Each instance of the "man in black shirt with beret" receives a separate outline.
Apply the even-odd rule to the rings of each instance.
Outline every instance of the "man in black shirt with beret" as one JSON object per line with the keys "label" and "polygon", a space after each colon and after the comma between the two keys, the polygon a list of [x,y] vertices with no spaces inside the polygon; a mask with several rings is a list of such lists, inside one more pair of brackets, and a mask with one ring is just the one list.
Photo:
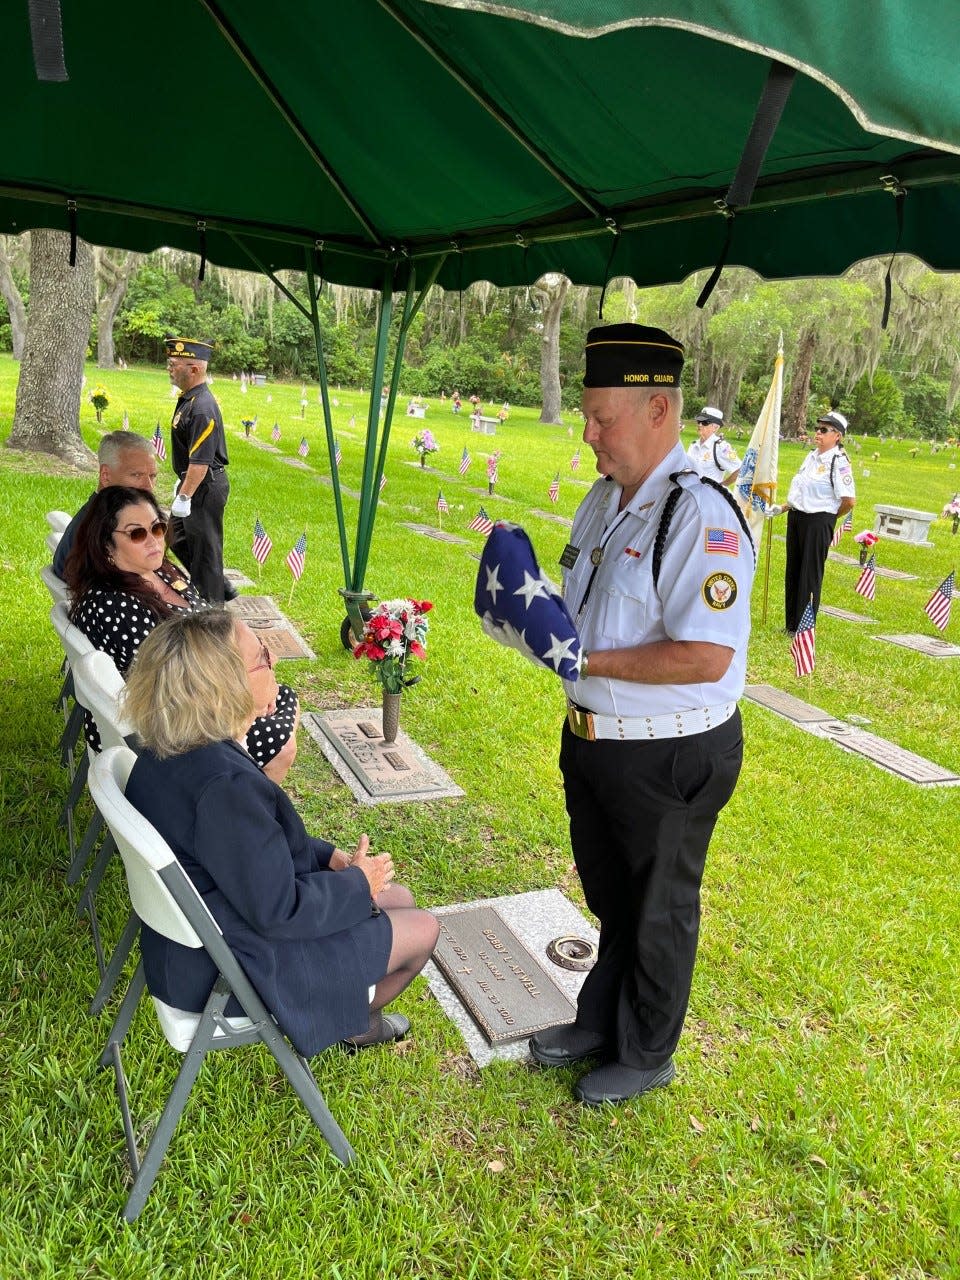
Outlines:
{"label": "man in black shirt with beret", "polygon": [[198,591],[208,602],[222,604],[225,598],[223,567],[223,515],[230,489],[226,473],[228,459],[223,421],[220,409],[206,383],[207,365],[212,352],[212,344],[188,338],[166,337],[165,342],[169,377],[180,392],[172,420],[171,437],[173,467],[181,481],[171,509],[172,523],[171,548],[185,564]]}

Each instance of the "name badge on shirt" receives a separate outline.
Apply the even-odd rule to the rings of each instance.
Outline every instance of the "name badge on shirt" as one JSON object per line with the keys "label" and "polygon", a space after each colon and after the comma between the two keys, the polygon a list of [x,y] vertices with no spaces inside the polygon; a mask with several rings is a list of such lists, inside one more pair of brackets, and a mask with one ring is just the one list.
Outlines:
{"label": "name badge on shirt", "polygon": [[580,554],[580,548],[569,542],[564,548],[559,560],[559,564],[566,569],[572,569],[575,565]]}

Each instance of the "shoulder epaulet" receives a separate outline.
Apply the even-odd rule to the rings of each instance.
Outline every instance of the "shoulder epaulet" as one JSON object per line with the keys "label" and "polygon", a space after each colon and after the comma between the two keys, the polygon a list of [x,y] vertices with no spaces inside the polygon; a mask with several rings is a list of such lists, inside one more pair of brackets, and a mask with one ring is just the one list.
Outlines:
{"label": "shoulder epaulet", "polygon": [[674,486],[668,496],[663,508],[654,542],[652,565],[653,584],[657,587],[663,554],[670,525],[677,503],[684,488],[690,488],[697,482],[709,486],[722,496],[735,514],[756,560],[756,551],[750,530],[742,512],[733,496],[725,486],[707,476],[697,476],[697,472],[683,471],[669,475]]}

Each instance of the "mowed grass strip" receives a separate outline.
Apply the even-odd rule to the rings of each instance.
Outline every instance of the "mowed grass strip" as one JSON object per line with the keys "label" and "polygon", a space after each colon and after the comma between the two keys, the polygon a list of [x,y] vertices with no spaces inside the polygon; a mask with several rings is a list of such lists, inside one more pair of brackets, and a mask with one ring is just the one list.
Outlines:
{"label": "mowed grass strip", "polygon": [[[618,1110],[584,1111],[569,1098],[574,1076],[501,1063],[479,1072],[421,980],[400,1002],[415,1027],[410,1044],[349,1059],[332,1050],[315,1063],[320,1083],[359,1156],[348,1171],[336,1165],[266,1054],[237,1053],[207,1064],[141,1219],[129,1230],[118,1221],[125,1193],[121,1135],[111,1076],[95,1067],[108,1022],[85,1013],[96,979],[87,929],[63,877],[67,842],[55,823],[67,782],[55,759],[59,652],[41,579],[48,508],[75,509],[93,487],[91,478],[0,449],[0,689],[2,698],[0,903],[4,940],[0,1276],[589,1277],[653,1276],[944,1277],[960,1274],[960,1144],[956,858],[960,791],[912,786],[745,703],[746,760],[737,793],[721,817],[707,863],[700,958],[674,1087]],[[423,681],[404,698],[401,724],[466,790],[465,800],[360,810],[306,734],[288,788],[310,827],[348,844],[366,829],[427,906],[557,885],[582,904],[571,860],[556,762],[563,702],[555,680],[482,637],[471,610],[479,537],[465,528],[478,506],[527,526],[546,570],[553,573],[568,530],[529,513],[533,507],[571,517],[593,474],[589,449],[571,473],[580,425],[540,426],[535,410],[514,409],[495,439],[470,432],[468,419],[431,400],[426,419],[442,447],[421,470],[410,442],[421,422],[396,418],[366,584],[382,598],[406,593],[435,601]],[[277,598],[318,657],[282,666],[309,708],[377,702],[377,685],[340,645],[342,571],[316,387],[300,418],[300,384],[249,389],[218,377],[231,454],[226,559],[258,579],[249,544],[258,514],[275,544],[256,589]],[[829,563],[823,601],[871,615],[869,627],[820,616],[815,675],[797,681],[782,628],[783,542],[772,540],[768,621],[760,622],[763,582],[757,581],[749,679],[776,685],[960,772],[960,665],[879,643],[876,634],[934,631],[921,610],[932,589],[960,559],[948,522],[934,523],[932,549],[880,542],[878,563],[919,575],[914,582],[879,581],[873,605],[854,595],[855,567]],[[853,454],[859,497],[854,529],[872,526],[875,501],[939,511],[957,485],[957,452],[866,441]],[[82,428],[89,444],[124,421],[148,436],[172,411],[165,372],[138,368],[106,376],[89,366],[87,390],[101,380],[112,397],[101,428],[85,401]],[[145,1007],[127,1058],[140,1123],[156,1118],[177,1065]],[[359,488],[367,396],[333,388],[344,484]],[[452,507],[443,527],[470,540],[468,547],[437,542],[404,529],[403,521],[435,524],[439,485]],[[115,867],[101,896],[106,932],[118,932],[124,918],[122,881]],[[0,437],[12,418],[17,365],[0,356]],[[245,440],[240,418],[257,416],[260,441],[280,422],[279,457]],[[283,557],[306,527],[307,568],[295,591]],[[497,496],[486,498],[485,453],[502,449]],[[286,466],[303,434],[310,441],[309,473]],[[781,493],[803,452],[782,448]],[[456,475],[464,443],[474,458],[466,478]],[[546,490],[560,469],[560,501],[552,508]],[[355,528],[357,503],[345,498],[349,527]],[[960,635],[956,610],[945,638]]]}

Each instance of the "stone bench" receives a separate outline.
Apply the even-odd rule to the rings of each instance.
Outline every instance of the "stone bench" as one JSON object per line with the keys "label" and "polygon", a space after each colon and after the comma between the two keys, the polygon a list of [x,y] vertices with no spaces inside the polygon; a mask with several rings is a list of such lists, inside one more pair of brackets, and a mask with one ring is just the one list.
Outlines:
{"label": "stone bench", "polygon": [[495,435],[498,423],[498,419],[475,414],[471,416],[472,430],[488,435]]}
{"label": "stone bench", "polygon": [[937,518],[935,513],[886,505],[874,505],[877,516],[874,531],[883,537],[922,546],[931,546],[928,537],[930,525]]}

